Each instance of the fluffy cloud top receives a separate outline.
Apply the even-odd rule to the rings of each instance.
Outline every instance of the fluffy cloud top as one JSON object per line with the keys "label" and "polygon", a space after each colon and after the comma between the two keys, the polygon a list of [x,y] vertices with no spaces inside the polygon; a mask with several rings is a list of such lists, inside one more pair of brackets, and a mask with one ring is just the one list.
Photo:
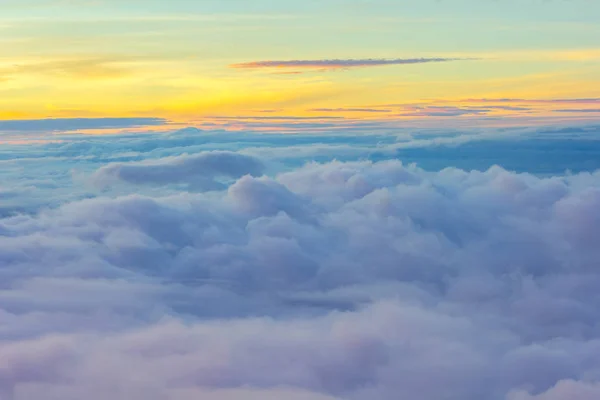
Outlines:
{"label": "fluffy cloud top", "polygon": [[[597,398],[600,379],[600,308],[598,260],[600,256],[600,176],[597,172],[542,177],[495,167],[483,171],[448,168],[431,172],[396,160],[310,163],[263,177],[265,160],[235,151],[192,152],[198,143],[176,136],[169,138],[191,154],[113,163],[99,161],[92,180],[105,184],[142,185],[156,190],[146,194],[116,195],[63,202],[60,206],[0,219],[0,399],[15,400],[182,400],[201,399],[383,400],[403,398],[425,400],[557,400]],[[72,159],[88,151],[104,158],[99,147],[83,142],[53,146]],[[154,156],[160,144],[130,142],[123,152],[143,149]],[[189,185],[183,189],[160,191],[174,183]],[[223,190],[203,192],[219,181]]]}

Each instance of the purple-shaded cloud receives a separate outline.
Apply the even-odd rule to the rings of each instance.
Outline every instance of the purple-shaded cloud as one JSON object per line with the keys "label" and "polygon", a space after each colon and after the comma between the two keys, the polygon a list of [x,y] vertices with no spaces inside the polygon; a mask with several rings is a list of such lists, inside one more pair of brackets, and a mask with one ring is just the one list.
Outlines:
{"label": "purple-shaded cloud", "polygon": [[[559,400],[596,398],[600,311],[597,239],[600,235],[600,174],[592,173],[546,178],[508,172],[498,167],[470,172],[450,168],[433,173],[395,161],[310,164],[270,177],[243,176],[220,192],[117,196],[76,201],[35,214],[0,219],[0,390],[2,400],[92,400],[291,399],[306,400],[419,398],[423,400],[456,399]],[[250,172],[258,162],[240,155],[209,152],[131,164],[102,166],[95,176],[117,176],[120,181],[160,186],[167,182],[188,182],[220,174],[235,176]]]}
{"label": "purple-shaded cloud", "polygon": [[432,63],[450,62],[454,61],[471,60],[474,59],[456,58],[441,58],[408,58],[386,59],[333,59],[311,60],[297,60],[281,61],[272,60],[248,62],[233,64],[229,67],[237,69],[285,69],[289,68],[300,69],[341,70],[346,69],[383,66],[390,65],[406,65]]}

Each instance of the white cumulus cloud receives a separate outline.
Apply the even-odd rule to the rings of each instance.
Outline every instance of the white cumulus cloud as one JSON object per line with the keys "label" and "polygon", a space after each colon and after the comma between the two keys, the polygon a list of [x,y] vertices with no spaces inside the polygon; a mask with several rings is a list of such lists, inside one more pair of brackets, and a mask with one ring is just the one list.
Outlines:
{"label": "white cumulus cloud", "polygon": [[184,189],[151,195],[136,194],[69,201],[57,207],[0,218],[0,399],[15,400],[120,400],[257,399],[328,400],[412,399],[427,400],[537,400],[596,399],[600,380],[600,270],[600,175],[593,173],[546,177],[513,173],[497,166],[484,171],[450,168],[431,172],[396,160],[312,163],[263,177],[265,161],[233,152],[204,152],[165,158],[100,165],[91,177],[102,184],[166,186],[174,183],[188,185]]}

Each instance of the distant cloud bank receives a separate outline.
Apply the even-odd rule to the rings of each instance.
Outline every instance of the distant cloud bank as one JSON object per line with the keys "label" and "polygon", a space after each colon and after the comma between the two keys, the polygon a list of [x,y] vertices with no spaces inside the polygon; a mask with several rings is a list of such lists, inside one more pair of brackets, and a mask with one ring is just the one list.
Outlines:
{"label": "distant cloud bank", "polygon": [[30,132],[53,132],[83,130],[108,129],[129,128],[136,127],[166,125],[169,122],[165,119],[161,118],[50,118],[46,119],[32,119],[10,120],[0,120],[0,134],[3,132],[19,132],[23,133]]}

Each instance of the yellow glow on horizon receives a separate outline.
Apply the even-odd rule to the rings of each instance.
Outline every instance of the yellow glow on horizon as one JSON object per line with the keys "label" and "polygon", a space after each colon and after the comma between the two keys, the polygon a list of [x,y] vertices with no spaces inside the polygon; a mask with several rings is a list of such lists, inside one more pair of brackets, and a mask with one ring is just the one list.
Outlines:
{"label": "yellow glow on horizon", "polygon": [[[561,98],[596,97],[600,91],[600,78],[595,60],[600,60],[600,49],[523,52],[499,52],[492,54],[456,54],[446,55],[480,58],[476,61],[442,63],[445,65],[382,66],[345,71],[300,71],[294,75],[280,75],[267,70],[241,70],[230,68],[231,62],[214,60],[203,62],[197,59],[142,58],[103,55],[94,58],[71,55],[48,57],[28,57],[16,59],[0,59],[0,119],[103,116],[120,117],[145,116],[162,117],[181,122],[195,118],[216,115],[264,115],[261,110],[273,109],[272,115],[315,116],[314,109],[358,108],[368,104],[404,103],[408,104],[434,100],[458,100],[466,98]],[[334,114],[346,118],[373,119],[389,118],[385,114],[347,111]]]}

